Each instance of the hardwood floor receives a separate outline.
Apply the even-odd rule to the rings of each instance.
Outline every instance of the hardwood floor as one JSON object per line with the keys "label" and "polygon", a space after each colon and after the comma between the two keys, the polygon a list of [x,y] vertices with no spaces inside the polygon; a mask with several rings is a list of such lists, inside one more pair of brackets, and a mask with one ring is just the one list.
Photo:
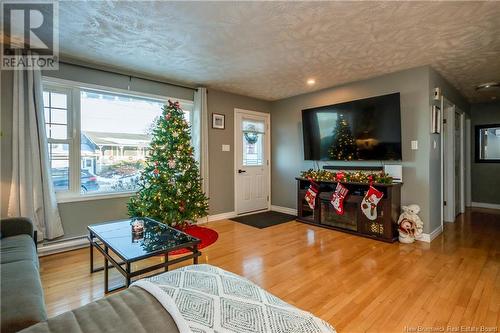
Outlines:
{"label": "hardwood floor", "polygon": [[[445,224],[445,231],[430,244],[419,242],[412,244],[389,244],[343,233],[311,226],[296,222],[291,222],[264,229],[258,229],[226,220],[209,223],[208,226],[219,232],[219,241],[202,251],[201,263],[208,263],[244,276],[281,298],[330,322],[340,332],[409,332],[420,327],[435,328],[460,327],[500,327],[500,212],[486,209],[473,209],[460,216],[454,224]],[[103,297],[103,272],[89,274],[88,248],[41,258],[41,274],[49,317],[53,316]],[[120,275],[114,271],[112,277],[118,282]],[[98,260],[103,257],[96,253]]]}

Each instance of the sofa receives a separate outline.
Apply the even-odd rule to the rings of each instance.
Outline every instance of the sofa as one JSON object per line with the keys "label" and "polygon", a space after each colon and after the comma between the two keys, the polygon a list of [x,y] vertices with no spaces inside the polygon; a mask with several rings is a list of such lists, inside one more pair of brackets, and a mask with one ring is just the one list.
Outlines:
{"label": "sofa", "polygon": [[271,294],[249,280],[218,267],[206,264],[195,264],[186,266],[136,281],[127,289],[54,317],[25,329],[19,333],[65,333],[69,332],[82,333],[104,332],[108,333],[137,332],[189,333],[200,332],[211,333],[220,332],[231,333],[254,332],[269,333],[273,332],[288,333],[335,333],[335,329],[326,322],[308,312],[301,310]]}
{"label": "sofa", "polygon": [[42,286],[39,271],[39,264],[36,247],[36,232],[31,221],[26,218],[7,218],[0,220],[0,259],[1,329],[1,333],[15,332],[47,319]]}

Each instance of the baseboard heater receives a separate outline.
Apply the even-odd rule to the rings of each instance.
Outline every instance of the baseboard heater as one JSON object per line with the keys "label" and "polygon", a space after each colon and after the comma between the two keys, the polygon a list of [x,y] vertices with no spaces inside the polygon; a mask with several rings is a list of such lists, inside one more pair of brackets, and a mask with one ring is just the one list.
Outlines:
{"label": "baseboard heater", "polygon": [[87,236],[79,236],[75,237],[53,241],[49,241],[41,244],[37,247],[39,257],[77,249],[87,247],[89,246],[89,242]]}

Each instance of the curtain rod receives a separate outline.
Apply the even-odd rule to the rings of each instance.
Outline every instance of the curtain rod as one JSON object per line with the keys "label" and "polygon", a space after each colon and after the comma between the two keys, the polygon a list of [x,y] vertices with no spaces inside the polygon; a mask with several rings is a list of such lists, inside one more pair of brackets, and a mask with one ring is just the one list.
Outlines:
{"label": "curtain rod", "polygon": [[124,74],[124,73],[117,70],[115,71],[107,69],[97,68],[91,66],[73,62],[69,61],[61,61],[61,60],[58,62],[65,64],[93,70],[95,70],[103,72],[108,73],[125,76],[132,78],[135,78],[152,82],[160,83],[182,88],[189,89],[194,91],[198,90],[196,88],[192,87],[160,80],[148,78],[146,77],[142,77],[135,75]]}

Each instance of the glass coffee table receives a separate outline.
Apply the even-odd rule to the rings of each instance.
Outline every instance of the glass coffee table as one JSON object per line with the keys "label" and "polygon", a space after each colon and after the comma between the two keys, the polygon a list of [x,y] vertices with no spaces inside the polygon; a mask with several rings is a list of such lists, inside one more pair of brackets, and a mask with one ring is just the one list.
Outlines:
{"label": "glass coffee table", "polygon": [[[198,257],[202,254],[197,250],[200,240],[183,232],[148,218],[135,218],[124,220],[107,222],[88,226],[90,246],[90,273],[104,270],[104,291],[108,293],[129,286],[132,278],[161,268],[168,272],[168,266],[187,260],[192,259],[194,264],[198,264]],[[126,279],[125,285],[108,289],[108,269],[115,267]],[[164,262],[155,263],[135,271],[131,271],[131,264],[135,262],[153,257],[154,256],[164,256]],[[104,267],[94,268],[94,247],[104,256]],[[188,254],[169,260],[168,252],[187,248]],[[143,232],[134,232],[132,223],[139,220],[144,222]],[[118,262],[110,255],[110,250],[122,261]]]}

